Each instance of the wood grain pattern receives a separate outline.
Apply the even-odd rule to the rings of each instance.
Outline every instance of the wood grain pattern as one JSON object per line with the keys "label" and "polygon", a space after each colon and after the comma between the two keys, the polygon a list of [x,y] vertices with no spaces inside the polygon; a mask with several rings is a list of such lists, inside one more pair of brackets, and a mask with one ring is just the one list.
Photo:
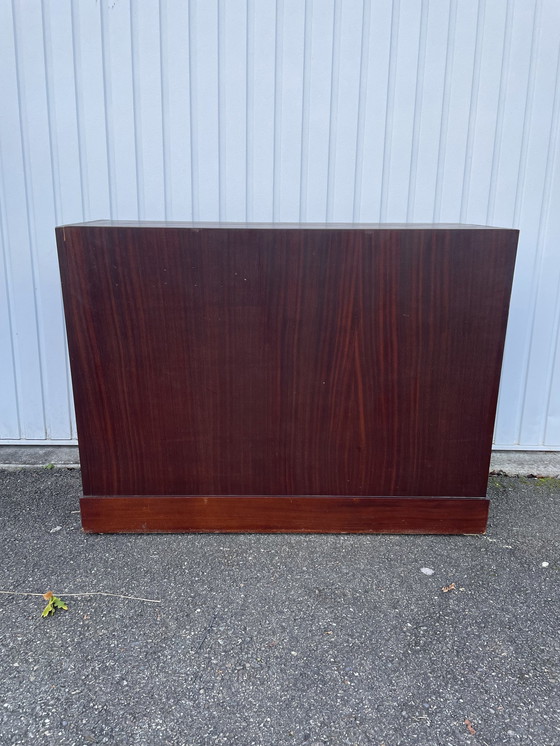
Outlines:
{"label": "wood grain pattern", "polygon": [[104,222],[63,227],[57,230],[85,496],[213,496],[484,497],[517,237],[517,231],[477,227],[351,226],[196,226]]}
{"label": "wood grain pattern", "polygon": [[479,533],[485,530],[489,501],[485,499],[449,498],[407,498],[308,496],[278,497],[270,496],[202,497],[120,496],[116,497],[82,497],[81,505],[83,527],[85,531],[118,533],[131,532],[212,532],[235,533],[244,532],[291,533],[388,533],[433,534]]}

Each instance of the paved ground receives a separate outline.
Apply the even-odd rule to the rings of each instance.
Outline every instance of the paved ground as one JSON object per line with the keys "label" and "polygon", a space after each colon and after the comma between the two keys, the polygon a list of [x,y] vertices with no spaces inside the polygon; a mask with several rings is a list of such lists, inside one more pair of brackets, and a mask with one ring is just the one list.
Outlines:
{"label": "paved ground", "polygon": [[[30,596],[3,596],[0,623],[0,743],[5,744],[95,744],[204,746],[208,744],[272,745],[477,746],[523,745],[556,746],[560,743],[559,698],[559,591],[560,481],[491,477],[492,516],[487,537],[323,536],[95,536],[81,533],[78,514],[79,472],[64,469],[0,471],[0,531],[3,559],[0,569],[0,589],[64,593],[96,590],[159,599],[161,604],[99,596],[67,598],[70,609],[42,620],[42,598]],[[456,590],[441,591],[453,582]]]}

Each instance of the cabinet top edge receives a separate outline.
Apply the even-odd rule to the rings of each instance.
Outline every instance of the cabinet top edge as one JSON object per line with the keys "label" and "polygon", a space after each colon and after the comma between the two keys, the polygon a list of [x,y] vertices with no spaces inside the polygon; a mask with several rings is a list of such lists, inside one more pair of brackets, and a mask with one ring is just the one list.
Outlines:
{"label": "cabinet top edge", "polygon": [[57,227],[62,228],[98,227],[103,228],[152,228],[156,229],[173,228],[197,230],[206,229],[271,230],[505,230],[518,232],[517,229],[494,226],[472,224],[450,223],[331,223],[279,223],[220,222],[158,221],[123,220],[97,220],[86,222],[65,224]]}

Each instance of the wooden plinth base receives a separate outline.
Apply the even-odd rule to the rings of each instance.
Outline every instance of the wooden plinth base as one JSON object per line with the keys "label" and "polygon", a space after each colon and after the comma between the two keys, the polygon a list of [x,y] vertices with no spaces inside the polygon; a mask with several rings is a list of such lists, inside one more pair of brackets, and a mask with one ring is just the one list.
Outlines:
{"label": "wooden plinth base", "polygon": [[87,496],[81,499],[82,524],[85,531],[101,533],[151,532],[274,533],[383,533],[408,534],[464,534],[485,533],[489,501],[483,498],[288,496]]}

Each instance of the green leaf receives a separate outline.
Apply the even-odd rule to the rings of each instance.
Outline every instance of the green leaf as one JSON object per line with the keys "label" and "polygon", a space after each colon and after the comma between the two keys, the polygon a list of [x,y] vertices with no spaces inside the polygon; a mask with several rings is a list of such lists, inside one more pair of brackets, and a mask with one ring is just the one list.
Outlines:
{"label": "green leaf", "polygon": [[47,604],[42,612],[42,617],[46,617],[50,615],[54,615],[56,609],[63,609],[67,610],[69,608],[64,601],[60,598],[54,595],[52,595],[49,599]]}

